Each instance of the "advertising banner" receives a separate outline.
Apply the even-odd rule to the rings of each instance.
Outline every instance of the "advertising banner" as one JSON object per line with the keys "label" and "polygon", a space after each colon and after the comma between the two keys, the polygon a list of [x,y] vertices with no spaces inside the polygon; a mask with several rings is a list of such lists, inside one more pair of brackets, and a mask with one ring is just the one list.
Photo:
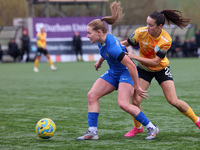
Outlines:
{"label": "advertising banner", "polygon": [[36,34],[40,31],[41,27],[44,27],[46,32],[47,32],[48,38],[69,38],[73,37],[75,31],[77,31],[80,33],[81,37],[87,37],[87,24],[91,21],[95,19],[99,19],[103,17],[69,17],[67,18],[33,18],[33,37],[36,38]]}
{"label": "advertising banner", "polygon": [[[37,32],[39,32],[41,28],[44,28],[47,34],[47,48],[50,54],[55,55],[75,55],[75,53],[72,46],[72,40],[75,32],[78,31],[81,37],[82,43],[82,47],[83,55],[86,57],[93,54],[99,54],[97,43],[93,44],[92,45],[87,37],[87,24],[91,21],[95,19],[101,19],[102,17],[98,16],[100,17],[77,17],[57,18],[33,18],[33,22],[32,20],[33,26],[33,37],[31,41],[31,49],[33,54],[37,49],[36,48],[36,38]],[[108,25],[108,32],[111,32],[111,27],[112,26]],[[60,60],[63,61],[68,61],[66,60]]]}

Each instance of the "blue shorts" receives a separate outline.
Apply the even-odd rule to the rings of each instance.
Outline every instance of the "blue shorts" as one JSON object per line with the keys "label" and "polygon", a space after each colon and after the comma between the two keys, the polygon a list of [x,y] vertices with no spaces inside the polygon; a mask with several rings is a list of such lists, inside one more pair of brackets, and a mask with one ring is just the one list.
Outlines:
{"label": "blue shorts", "polygon": [[123,82],[131,84],[133,86],[134,86],[133,83],[133,82],[128,70],[125,71],[118,76],[114,75],[110,70],[107,70],[100,78],[104,79],[106,81],[118,89],[118,86],[120,82]]}

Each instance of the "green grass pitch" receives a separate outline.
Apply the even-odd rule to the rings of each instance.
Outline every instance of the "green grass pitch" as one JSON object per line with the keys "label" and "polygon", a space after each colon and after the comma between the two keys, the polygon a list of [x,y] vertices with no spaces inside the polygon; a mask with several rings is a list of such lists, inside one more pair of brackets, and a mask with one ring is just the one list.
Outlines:
{"label": "green grass pitch", "polygon": [[[124,134],[132,128],[132,117],[118,107],[117,100],[117,91],[100,99],[100,113],[98,123],[98,131],[100,139],[93,141],[80,141],[74,140],[79,136],[83,135],[87,130],[87,94],[96,79],[105,72],[108,67],[105,61],[99,71],[95,71],[94,66],[94,62],[75,62],[71,63],[56,63],[58,70],[53,73],[50,69],[48,63],[39,63],[40,73],[33,73],[33,63],[10,63],[0,64],[0,149],[5,150],[72,150],[148,150],[156,149],[161,150],[186,150],[190,149],[195,150],[200,148],[200,131],[191,120],[187,118],[180,113],[173,107],[168,104],[164,97],[161,88],[154,79],[148,91],[149,99],[142,102],[143,111],[150,120],[159,127],[160,131],[155,140],[146,141],[145,138],[147,134],[146,128],[143,133],[131,138],[125,138]],[[170,64],[175,83],[177,94],[179,98],[187,102],[193,109],[196,114],[200,116],[200,94],[199,90],[200,82],[200,59],[195,58],[189,59],[170,59]],[[35,126],[38,121],[45,117],[50,118],[56,123],[57,129],[56,133],[51,139],[47,140],[40,139],[35,132]]]}

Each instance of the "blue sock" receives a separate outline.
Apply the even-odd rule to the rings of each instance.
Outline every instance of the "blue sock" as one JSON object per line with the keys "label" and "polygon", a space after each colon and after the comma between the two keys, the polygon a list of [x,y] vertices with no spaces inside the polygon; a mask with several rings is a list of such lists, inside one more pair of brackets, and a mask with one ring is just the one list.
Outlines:
{"label": "blue sock", "polygon": [[150,122],[146,116],[144,115],[142,111],[135,117],[135,119],[145,126]]}
{"label": "blue sock", "polygon": [[91,127],[97,127],[98,119],[98,117],[99,113],[88,112],[88,126]]}

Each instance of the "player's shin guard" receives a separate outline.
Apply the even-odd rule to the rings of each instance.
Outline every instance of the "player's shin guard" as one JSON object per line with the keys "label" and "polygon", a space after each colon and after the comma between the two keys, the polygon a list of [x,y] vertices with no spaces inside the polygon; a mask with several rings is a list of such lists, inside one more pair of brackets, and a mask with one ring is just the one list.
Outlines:
{"label": "player's shin guard", "polygon": [[136,120],[145,126],[150,122],[146,116],[144,115],[142,111],[140,111],[140,112],[135,118]]}
{"label": "player's shin guard", "polygon": [[98,118],[99,113],[93,112],[88,112],[88,121],[89,131],[90,131],[96,134],[97,130]]}
{"label": "player's shin guard", "polygon": [[54,65],[50,57],[48,60],[50,66],[53,66]]}
{"label": "player's shin guard", "polygon": [[192,109],[191,110],[190,106],[187,112],[182,112],[182,114],[183,114],[189,118],[195,123],[198,121],[198,116],[196,116]]}
{"label": "player's shin guard", "polygon": [[34,62],[34,67],[37,68],[39,63],[39,59],[37,57]]}
{"label": "player's shin guard", "polygon": [[137,128],[139,128],[143,125],[133,117],[134,126]]}

